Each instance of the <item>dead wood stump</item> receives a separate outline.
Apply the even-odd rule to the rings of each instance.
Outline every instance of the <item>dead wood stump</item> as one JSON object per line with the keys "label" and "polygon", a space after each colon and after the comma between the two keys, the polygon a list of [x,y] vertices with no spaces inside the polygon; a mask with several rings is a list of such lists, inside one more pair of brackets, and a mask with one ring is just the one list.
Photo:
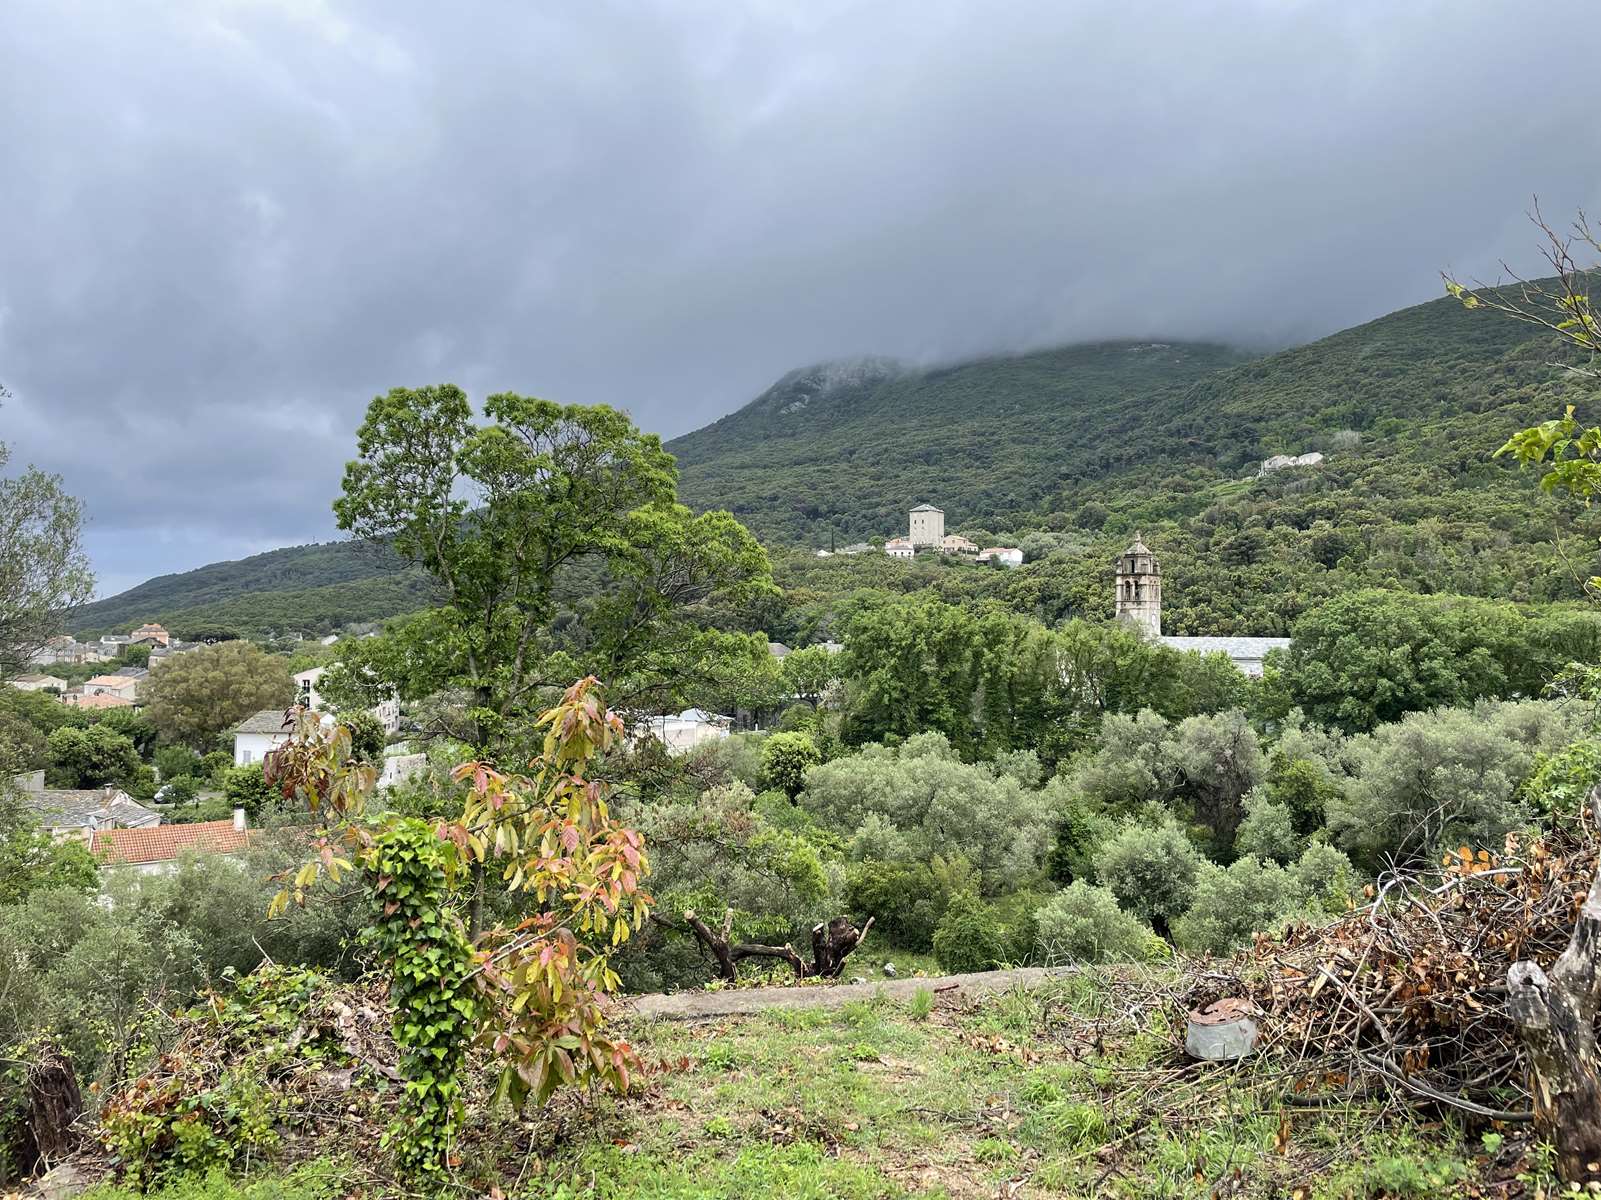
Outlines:
{"label": "dead wood stump", "polygon": [[[776,946],[756,943],[735,943],[730,939],[734,912],[730,909],[725,912],[720,930],[714,930],[693,911],[685,911],[684,924],[711,956],[716,964],[719,978],[727,982],[737,982],[737,963],[750,958],[769,958],[782,960],[790,965],[798,979],[817,977],[836,978],[842,973],[846,959],[860,944],[872,927],[874,920],[871,916],[859,930],[847,916],[838,916],[815,926],[812,931],[813,959],[809,964],[791,945]],[[672,929],[684,928],[669,920],[653,915],[652,920]]]}
{"label": "dead wood stump", "polygon": [[[1508,1009],[1529,1051],[1536,1127],[1556,1148],[1558,1171],[1565,1182],[1581,1184],[1601,1180],[1601,1064],[1598,1060],[1595,1024],[1601,997],[1601,868],[1599,864],[1568,945],[1548,973],[1531,960],[1517,962],[1507,971]],[[1601,828],[1601,789],[1591,793],[1590,800],[1597,826]]]}
{"label": "dead wood stump", "polygon": [[36,1172],[43,1166],[64,1159],[77,1144],[77,1123],[84,1109],[81,1091],[71,1062],[55,1047],[46,1045],[25,1072],[22,1117],[16,1128],[10,1155],[13,1166],[25,1177]]}

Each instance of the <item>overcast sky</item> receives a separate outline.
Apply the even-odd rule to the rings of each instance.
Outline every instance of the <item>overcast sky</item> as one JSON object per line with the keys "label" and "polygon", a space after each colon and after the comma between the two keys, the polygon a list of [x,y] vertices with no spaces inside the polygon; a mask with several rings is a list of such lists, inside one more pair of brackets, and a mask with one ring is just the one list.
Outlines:
{"label": "overcast sky", "polygon": [[1105,336],[1207,337],[1265,346],[1308,339],[1439,294],[1440,269],[1492,275],[1501,257],[1534,271],[1529,195],[1563,216],[1601,194],[1594,54],[1569,5],[1505,2],[938,0],[542,0],[464,5],[376,0],[6,0],[0,7],[0,378],[13,392],[0,424],[18,459],[59,471],[90,510],[89,542],[105,595],[162,572],[334,535],[329,505],[367,400],[387,387],[451,380],[478,396],[499,389],[627,407],[643,427],[674,436],[742,405],[790,367],[869,352],[918,361]]}

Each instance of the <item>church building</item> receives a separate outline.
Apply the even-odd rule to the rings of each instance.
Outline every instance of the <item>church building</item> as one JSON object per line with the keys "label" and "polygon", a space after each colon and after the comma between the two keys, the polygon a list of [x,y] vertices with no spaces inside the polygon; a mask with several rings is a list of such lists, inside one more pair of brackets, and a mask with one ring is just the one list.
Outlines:
{"label": "church building", "polygon": [[1270,650],[1290,647],[1291,639],[1279,637],[1196,636],[1164,636],[1161,631],[1161,607],[1162,599],[1160,567],[1151,550],[1145,545],[1141,534],[1137,533],[1133,543],[1117,560],[1115,586],[1115,612],[1118,619],[1130,622],[1147,637],[1180,651],[1204,654],[1222,652],[1246,675],[1254,678],[1263,675],[1263,661]]}

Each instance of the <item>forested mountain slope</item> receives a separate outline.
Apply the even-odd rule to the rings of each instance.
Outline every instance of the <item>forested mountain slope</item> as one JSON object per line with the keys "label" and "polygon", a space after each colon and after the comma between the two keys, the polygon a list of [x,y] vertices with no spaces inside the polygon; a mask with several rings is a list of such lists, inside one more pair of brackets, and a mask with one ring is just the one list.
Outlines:
{"label": "forested mountain slope", "polygon": [[[1595,517],[1540,493],[1533,476],[1492,455],[1510,433],[1576,405],[1592,421],[1601,398],[1594,384],[1563,372],[1557,340],[1497,316],[1442,300],[1407,309],[1311,344],[1218,371],[1182,389],[1149,398],[1110,398],[1093,414],[1075,412],[1056,449],[1054,487],[1036,504],[972,510],[963,496],[932,495],[975,540],[1021,543],[1032,561],[1005,577],[933,564],[894,565],[865,559],[790,561],[780,574],[813,605],[787,634],[798,638],[833,596],[858,586],[934,588],[949,598],[991,596],[1046,620],[1111,613],[1111,558],[1141,528],[1164,569],[1164,630],[1173,633],[1284,634],[1293,618],[1324,597],[1364,585],[1541,602],[1580,600],[1582,578],[1601,572]],[[784,521],[791,475],[774,465],[767,509],[748,514],[753,522]],[[1324,464],[1258,475],[1260,460],[1274,454],[1325,452]],[[723,485],[723,461],[685,468],[688,490]],[[1076,442],[1076,429],[1113,429],[1121,420],[1128,433]],[[961,471],[958,447],[930,460]],[[806,476],[810,459],[797,456],[796,479]],[[1007,439],[1007,423],[995,421],[991,437]]]}
{"label": "forested mountain slope", "polygon": [[388,549],[355,540],[284,548],[238,560],[215,563],[190,571],[159,576],[114,596],[85,606],[72,617],[71,628],[80,634],[122,631],[151,619],[181,633],[192,627],[227,627],[245,636],[296,631],[311,634],[330,632],[352,622],[372,621],[428,605],[428,580],[418,571],[410,570]]}
{"label": "forested mountain slope", "polygon": [[1107,342],[914,371],[883,360],[817,366],[788,374],[749,406],[668,444],[680,463],[682,498],[694,507],[727,507],[766,541],[820,546],[905,533],[906,510],[922,501],[945,508],[948,526],[1043,504],[1074,476],[1120,458],[1125,448],[1139,443],[1148,414],[1176,409],[1187,386],[1248,357],[1224,346],[1190,343]]}

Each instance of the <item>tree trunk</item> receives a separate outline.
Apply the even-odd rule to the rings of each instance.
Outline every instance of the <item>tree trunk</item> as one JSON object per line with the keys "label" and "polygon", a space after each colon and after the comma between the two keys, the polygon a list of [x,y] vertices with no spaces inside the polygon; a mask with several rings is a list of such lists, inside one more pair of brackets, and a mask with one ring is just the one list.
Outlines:
{"label": "tree trunk", "polygon": [[874,921],[871,916],[859,931],[846,916],[838,916],[828,922],[818,924],[812,931],[814,974],[827,978],[837,978],[842,973],[845,960],[866,936]]}
{"label": "tree trunk", "polygon": [[[819,924],[812,929],[813,961],[809,964],[788,944],[777,946],[755,943],[733,943],[730,936],[734,912],[726,909],[720,931],[714,931],[693,911],[685,911],[684,922],[716,961],[719,979],[731,983],[737,982],[737,963],[750,958],[772,958],[787,962],[795,972],[797,979],[816,977],[835,978],[841,974],[845,960],[866,936],[874,923],[871,917],[859,931],[848,917],[840,916]],[[653,916],[654,920],[668,928],[683,929],[672,921]]]}
{"label": "tree trunk", "polygon": [[[1595,1023],[1601,996],[1601,866],[1600,862],[1568,945],[1547,975],[1534,961],[1515,962],[1507,973],[1508,1007],[1530,1053],[1536,1127],[1556,1148],[1558,1171],[1565,1182],[1581,1184],[1601,1179],[1601,1064],[1598,1060]],[[1601,792],[1600,788],[1589,797],[1601,828]]]}
{"label": "tree trunk", "polygon": [[[9,1151],[12,1168],[25,1178],[41,1167],[64,1158],[75,1146],[77,1139],[76,1123],[83,1111],[82,1095],[71,1063],[52,1045],[40,1050],[39,1058],[28,1067],[24,1078],[25,1098],[22,1120],[16,1130],[17,1136]],[[0,1169],[0,1181],[4,1180],[4,1171]]]}

